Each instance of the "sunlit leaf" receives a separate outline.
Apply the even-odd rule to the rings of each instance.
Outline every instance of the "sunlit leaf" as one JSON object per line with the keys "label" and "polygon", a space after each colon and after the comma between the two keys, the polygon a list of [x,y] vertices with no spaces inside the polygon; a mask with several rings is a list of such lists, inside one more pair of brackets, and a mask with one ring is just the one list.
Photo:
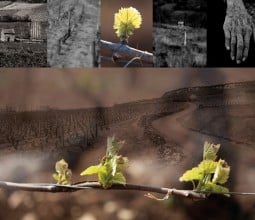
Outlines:
{"label": "sunlit leaf", "polygon": [[210,182],[209,182],[201,188],[201,191],[213,192],[218,193],[227,193],[223,195],[228,196],[229,196],[231,195],[227,194],[229,191],[229,189],[220,185]]}
{"label": "sunlit leaf", "polygon": [[128,37],[133,34],[134,29],[140,28],[142,21],[142,17],[139,11],[133,7],[128,7],[130,8],[123,8],[119,9],[118,13],[115,13],[114,18],[114,24],[113,28],[116,30],[116,33],[118,37]]}
{"label": "sunlit leaf", "polygon": [[189,181],[198,180],[202,180],[203,176],[199,168],[197,167],[193,168],[192,169],[185,172],[179,179],[181,181],[187,181],[185,182]]}
{"label": "sunlit leaf", "polygon": [[119,156],[118,155],[117,164],[118,164],[117,169],[118,172],[121,171],[125,170],[128,166],[128,163],[129,161],[127,157]]}
{"label": "sunlit leaf", "polygon": [[203,159],[206,160],[214,160],[212,161],[216,160],[217,156],[217,153],[220,147],[220,144],[214,145],[216,144],[211,144],[207,142],[204,143]]}
{"label": "sunlit leaf", "polygon": [[119,141],[115,140],[115,139],[114,135],[113,137],[108,137],[107,140],[107,146],[106,157],[109,156],[111,157],[118,154],[120,149],[121,149],[125,142],[123,141]]}
{"label": "sunlit leaf", "polygon": [[56,173],[52,175],[53,177],[57,182],[57,184],[66,185],[70,185],[71,183],[72,173],[70,169],[68,169],[68,165],[64,159],[60,159],[62,160],[56,162],[55,168],[57,173]]}
{"label": "sunlit leaf", "polygon": [[55,166],[56,172],[60,172],[59,173],[63,172],[68,169],[68,165],[64,159],[60,159],[62,160],[57,161]]}
{"label": "sunlit leaf", "polygon": [[229,177],[230,169],[230,168],[227,163],[223,160],[219,160],[217,164],[217,165],[214,176],[212,182],[214,183],[218,183],[222,184],[226,183]]}
{"label": "sunlit leaf", "polygon": [[111,159],[112,171],[111,175],[112,174],[113,177],[116,173],[118,164],[117,163],[117,158],[118,160],[117,156],[116,156]]}
{"label": "sunlit leaf", "polygon": [[80,174],[81,176],[88,175],[98,174],[100,166],[101,165],[97,165],[95,166],[91,166],[86,169]]}
{"label": "sunlit leaf", "polygon": [[126,183],[126,179],[122,173],[120,172],[118,172],[118,174],[117,172],[113,178],[113,183],[124,184]]}
{"label": "sunlit leaf", "polygon": [[198,166],[199,171],[204,174],[213,174],[215,171],[217,166],[217,162],[210,160],[203,160],[203,162],[202,160]]}
{"label": "sunlit leaf", "polygon": [[58,174],[55,173],[51,176],[58,182],[59,181],[59,177]]}
{"label": "sunlit leaf", "polygon": [[106,189],[110,187],[111,187],[111,186],[113,183],[113,177],[109,171],[106,166],[101,166],[99,171],[98,174],[98,180],[100,184],[101,184],[104,189]]}

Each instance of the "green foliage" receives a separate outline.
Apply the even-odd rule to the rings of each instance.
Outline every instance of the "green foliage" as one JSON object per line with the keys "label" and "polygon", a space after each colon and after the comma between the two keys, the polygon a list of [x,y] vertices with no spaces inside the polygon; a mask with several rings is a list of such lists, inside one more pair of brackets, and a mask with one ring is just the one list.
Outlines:
{"label": "green foliage", "polygon": [[179,180],[187,182],[189,181],[193,182],[194,190],[199,191],[212,192],[227,193],[223,195],[229,196],[228,192],[229,192],[228,188],[221,186],[221,184],[225,184],[229,178],[230,168],[225,160],[219,159],[221,160],[216,161],[217,157],[217,153],[221,145],[216,145],[205,142],[204,146],[203,159],[198,166],[191,169],[187,171],[181,176]]}
{"label": "green foliage", "polygon": [[102,159],[99,165],[91,166],[86,169],[80,174],[81,176],[90,175],[98,175],[98,180],[104,189],[111,187],[113,183],[124,184],[126,183],[126,180],[122,172],[125,168],[127,168],[128,163],[128,159],[118,154],[124,143],[123,141],[118,141],[113,137],[109,137],[107,140],[107,147],[106,154]]}
{"label": "green foliage", "polygon": [[203,185],[203,187],[201,187],[201,191],[208,191],[206,192],[210,191],[212,192],[227,193],[223,195],[229,196],[229,194],[226,194],[229,192],[228,188],[222,186],[211,182],[206,183],[208,184]]}
{"label": "green foliage", "polygon": [[179,180],[182,181],[187,181],[185,182],[190,181],[199,180],[203,178],[203,174],[200,171],[198,167],[196,167],[192,168],[192,169],[185,172]]}
{"label": "green foliage", "polygon": [[216,168],[214,176],[212,182],[214,183],[218,183],[222,184],[226,183],[229,177],[230,169],[230,168],[224,160],[219,160]]}
{"label": "green foliage", "polygon": [[216,160],[217,156],[217,153],[220,147],[220,144],[216,145],[208,143],[209,142],[205,142],[204,145],[203,159],[206,160],[214,160],[212,161]]}
{"label": "green foliage", "polygon": [[61,160],[56,162],[55,169],[56,169],[56,173],[53,174],[53,178],[57,181],[57,184],[66,185],[71,185],[71,181],[72,173],[70,169],[68,169],[68,165],[64,159]]}
{"label": "green foliage", "polygon": [[140,13],[136,8],[130,7],[128,8],[123,8],[119,9],[118,13],[115,13],[114,18],[114,25],[113,27],[116,31],[117,36],[119,37],[123,37],[127,38],[131,35],[133,34],[134,30],[140,28],[142,21],[142,17]]}

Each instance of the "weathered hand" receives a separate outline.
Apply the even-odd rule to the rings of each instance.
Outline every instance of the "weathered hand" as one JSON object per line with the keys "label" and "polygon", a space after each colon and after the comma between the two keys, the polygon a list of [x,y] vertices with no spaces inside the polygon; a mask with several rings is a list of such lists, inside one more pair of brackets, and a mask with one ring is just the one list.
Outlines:
{"label": "weathered hand", "polygon": [[237,64],[239,64],[247,59],[249,50],[250,40],[252,33],[252,18],[244,7],[237,4],[237,5],[233,4],[235,5],[228,6],[224,24],[223,26],[225,37],[225,46],[227,50],[230,50],[230,55],[232,60],[236,60]]}

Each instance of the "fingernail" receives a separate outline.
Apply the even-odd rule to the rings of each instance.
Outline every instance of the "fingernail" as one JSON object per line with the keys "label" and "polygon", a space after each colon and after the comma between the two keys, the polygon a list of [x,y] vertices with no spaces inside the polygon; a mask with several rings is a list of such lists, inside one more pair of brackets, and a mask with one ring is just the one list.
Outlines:
{"label": "fingernail", "polygon": [[236,58],[233,56],[230,58],[233,60]]}
{"label": "fingernail", "polygon": [[242,60],[244,63],[246,59],[246,58],[245,56]]}
{"label": "fingernail", "polygon": [[230,47],[227,46],[226,49],[229,50],[230,50]]}
{"label": "fingernail", "polygon": [[242,62],[239,60],[237,60],[237,64],[240,64]]}

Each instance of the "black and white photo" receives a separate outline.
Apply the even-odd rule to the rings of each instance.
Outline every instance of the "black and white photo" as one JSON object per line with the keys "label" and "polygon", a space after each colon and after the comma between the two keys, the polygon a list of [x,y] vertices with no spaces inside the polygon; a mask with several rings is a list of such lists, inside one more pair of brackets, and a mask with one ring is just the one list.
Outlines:
{"label": "black and white photo", "polygon": [[99,34],[100,2],[99,0],[48,0],[49,25],[48,32],[48,65],[51,67],[94,67],[98,66],[98,44]]}
{"label": "black and white photo", "polygon": [[255,22],[255,2],[252,0],[217,0],[208,2],[208,67],[255,67],[255,30],[254,26]]}
{"label": "black and white photo", "polygon": [[47,25],[48,21],[47,8],[47,0],[24,0],[22,1],[0,1],[0,30],[1,34],[0,41],[0,67],[47,67]]}
{"label": "black and white photo", "polygon": [[207,63],[207,32],[206,28],[207,20],[207,0],[192,0],[188,1],[182,0],[156,0],[154,3],[153,28],[155,65],[157,67],[204,67]]}

